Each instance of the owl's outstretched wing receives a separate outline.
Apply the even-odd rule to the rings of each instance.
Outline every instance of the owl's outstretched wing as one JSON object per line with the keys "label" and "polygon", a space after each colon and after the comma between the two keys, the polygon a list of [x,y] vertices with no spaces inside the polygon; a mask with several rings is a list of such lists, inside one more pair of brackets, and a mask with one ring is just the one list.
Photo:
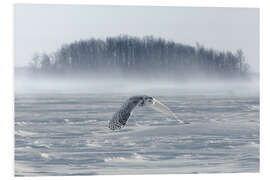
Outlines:
{"label": "owl's outstretched wing", "polygon": [[135,107],[139,105],[139,106],[143,107],[148,106],[153,108],[153,109],[158,111],[175,119],[181,124],[190,124],[181,120],[166,106],[157,100],[151,97],[149,99],[151,100],[148,102],[144,102],[143,100],[143,96],[134,96],[130,98],[129,98],[113,116],[111,120],[109,122],[109,128],[112,130],[118,130],[124,127],[126,124],[131,114]]}
{"label": "owl's outstretched wing", "polygon": [[136,96],[129,98],[121,107],[113,116],[111,120],[109,122],[109,128],[112,130],[116,130],[120,129],[125,126],[131,114],[131,113],[134,109],[139,103],[141,99],[141,97],[139,96]]}
{"label": "owl's outstretched wing", "polygon": [[179,123],[184,124],[190,124],[187,122],[185,122],[179,119],[179,117],[174,114],[167,106],[163,104],[159,101],[155,99],[154,98],[153,103],[150,107],[151,107],[155,110],[164,114],[172,117],[178,121]]}
{"label": "owl's outstretched wing", "polygon": [[113,117],[109,122],[109,128],[112,130],[116,130],[120,129],[125,126],[130,116],[131,110],[130,112],[125,110],[126,109],[120,109],[120,110],[116,112],[113,116]]}

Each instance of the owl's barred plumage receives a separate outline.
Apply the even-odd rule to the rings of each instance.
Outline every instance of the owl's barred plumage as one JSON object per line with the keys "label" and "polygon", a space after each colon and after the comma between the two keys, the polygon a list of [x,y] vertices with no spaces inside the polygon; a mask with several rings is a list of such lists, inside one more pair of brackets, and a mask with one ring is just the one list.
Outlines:
{"label": "owl's barred plumage", "polygon": [[109,128],[113,130],[121,129],[121,128],[125,126],[129,118],[132,111],[137,105],[142,103],[144,98],[148,97],[146,96],[132,96],[134,97],[130,97],[121,107],[113,116],[109,123]]}
{"label": "owl's barred plumage", "polygon": [[180,123],[183,124],[189,124],[185,122],[184,122],[177,117],[169,108],[157,100],[152,97],[144,95],[142,96],[135,96],[131,97],[127,100],[124,103],[118,111],[114,114],[112,118],[109,122],[109,128],[112,130],[117,130],[123,128],[126,124],[130,116],[133,109],[137,106],[142,106],[140,107],[146,106],[150,106],[154,109],[160,112],[164,113],[173,117]]}

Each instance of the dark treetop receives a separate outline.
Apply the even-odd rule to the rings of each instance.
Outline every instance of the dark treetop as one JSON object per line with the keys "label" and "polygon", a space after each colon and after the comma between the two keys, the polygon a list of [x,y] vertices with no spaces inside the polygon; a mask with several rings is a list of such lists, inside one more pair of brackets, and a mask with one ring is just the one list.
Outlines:
{"label": "dark treetop", "polygon": [[30,65],[32,72],[43,74],[74,75],[81,73],[98,74],[111,74],[117,73],[123,75],[133,75],[138,77],[147,75],[155,77],[159,75],[163,76],[165,73],[167,77],[182,78],[186,78],[192,76],[199,76],[203,75],[211,77],[232,78],[245,77],[250,66],[245,61],[244,52],[240,49],[234,53],[229,51],[224,52],[212,49],[208,49],[199,44],[192,46],[165,40],[161,38],[155,38],[151,36],[146,36],[142,38],[121,35],[116,37],[108,37],[104,40],[97,39],[93,39],[76,41],[72,43],[63,45],[61,48],[50,54],[35,54],[31,60]]}

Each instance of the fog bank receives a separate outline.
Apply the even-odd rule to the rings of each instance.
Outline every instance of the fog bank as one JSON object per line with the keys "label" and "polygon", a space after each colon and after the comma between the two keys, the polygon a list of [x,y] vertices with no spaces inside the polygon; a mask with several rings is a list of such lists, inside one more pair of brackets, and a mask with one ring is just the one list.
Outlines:
{"label": "fog bank", "polygon": [[15,76],[15,94],[26,93],[88,93],[125,94],[150,94],[155,95],[172,94],[179,95],[186,94],[209,95],[227,95],[231,96],[238,95],[259,95],[259,76],[252,76],[248,79],[242,80],[238,79],[234,80],[230,79],[225,80],[202,77],[203,78],[184,79],[180,80],[171,78],[147,78],[123,77],[117,76],[96,78],[92,76],[70,77],[50,77],[46,76],[36,77],[30,77],[26,75],[16,75]]}

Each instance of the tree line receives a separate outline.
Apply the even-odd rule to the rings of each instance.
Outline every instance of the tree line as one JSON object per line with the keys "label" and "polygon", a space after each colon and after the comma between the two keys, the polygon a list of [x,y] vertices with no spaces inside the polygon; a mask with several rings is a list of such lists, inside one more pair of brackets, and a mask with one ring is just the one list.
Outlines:
{"label": "tree line", "polygon": [[146,36],[141,38],[125,35],[121,35],[114,37],[108,37],[104,40],[98,39],[79,40],[68,44],[64,44],[61,48],[50,54],[45,53],[39,54],[35,53],[30,62],[30,67],[33,72],[37,73],[58,74],[58,75],[84,73],[100,74],[116,73],[123,75],[145,76],[146,75],[155,77],[157,75],[166,75],[180,78],[195,75],[202,75],[224,77],[242,77],[248,74],[249,66],[246,62],[243,51],[240,49],[235,52],[227,51],[220,51],[205,47],[197,43],[196,46],[186,45],[151,36]]}

